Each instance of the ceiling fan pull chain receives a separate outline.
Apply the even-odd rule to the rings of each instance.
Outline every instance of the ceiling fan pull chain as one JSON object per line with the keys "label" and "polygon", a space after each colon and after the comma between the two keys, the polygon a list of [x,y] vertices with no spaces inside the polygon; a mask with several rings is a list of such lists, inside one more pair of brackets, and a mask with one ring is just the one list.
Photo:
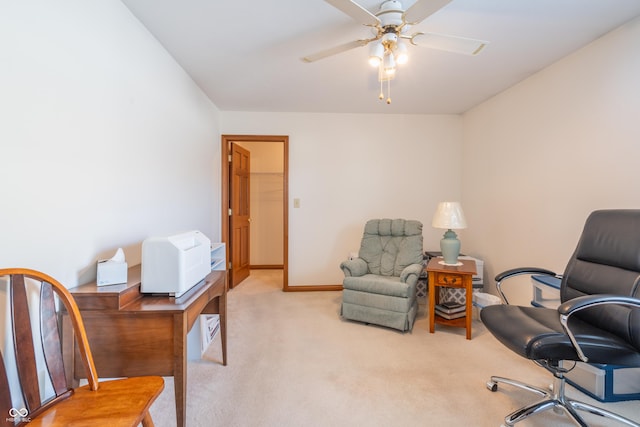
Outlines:
{"label": "ceiling fan pull chain", "polygon": [[383,100],[384,99],[383,86],[382,72],[383,74],[382,66],[382,62],[379,66],[378,71],[378,78],[380,83],[380,87],[379,100]]}
{"label": "ceiling fan pull chain", "polygon": [[391,104],[391,96],[390,83],[391,79],[389,78],[387,81],[387,92],[388,96],[386,102],[386,104]]}

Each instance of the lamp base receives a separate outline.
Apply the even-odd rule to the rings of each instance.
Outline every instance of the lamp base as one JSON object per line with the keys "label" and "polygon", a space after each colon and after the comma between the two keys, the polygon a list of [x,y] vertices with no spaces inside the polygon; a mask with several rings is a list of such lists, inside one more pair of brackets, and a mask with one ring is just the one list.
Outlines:
{"label": "lamp base", "polygon": [[458,257],[460,252],[460,248],[461,244],[457,237],[456,233],[453,230],[449,229],[444,233],[444,235],[440,242],[441,251],[443,256],[445,265],[456,265],[458,262]]}

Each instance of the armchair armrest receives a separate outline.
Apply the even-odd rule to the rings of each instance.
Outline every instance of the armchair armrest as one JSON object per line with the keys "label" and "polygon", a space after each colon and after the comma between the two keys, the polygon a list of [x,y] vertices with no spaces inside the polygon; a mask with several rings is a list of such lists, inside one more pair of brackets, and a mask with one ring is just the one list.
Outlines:
{"label": "armchair armrest", "polygon": [[612,294],[600,294],[598,295],[590,295],[575,298],[565,302],[558,307],[558,311],[560,315],[560,320],[563,328],[569,337],[580,359],[585,362],[588,362],[588,359],[582,350],[575,337],[568,325],[569,317],[577,312],[590,307],[607,304],[625,305],[640,308],[640,299]]}
{"label": "armchair armrest", "polygon": [[408,283],[411,285],[415,285],[417,283],[418,279],[422,273],[423,269],[424,268],[422,264],[411,264],[406,267],[402,270],[400,277],[401,282]]}
{"label": "armchair armrest", "polygon": [[547,269],[535,267],[521,267],[504,271],[495,276],[496,287],[499,294],[504,304],[509,304],[507,299],[501,287],[503,281],[520,275],[532,275],[536,274],[553,276],[561,279],[562,275],[559,275],[552,271]]}
{"label": "armchair armrest", "polygon": [[352,276],[357,277],[362,276],[368,272],[368,268],[367,264],[363,259],[359,258],[355,258],[353,259],[344,261],[340,264],[340,268],[341,268],[346,278],[347,277]]}

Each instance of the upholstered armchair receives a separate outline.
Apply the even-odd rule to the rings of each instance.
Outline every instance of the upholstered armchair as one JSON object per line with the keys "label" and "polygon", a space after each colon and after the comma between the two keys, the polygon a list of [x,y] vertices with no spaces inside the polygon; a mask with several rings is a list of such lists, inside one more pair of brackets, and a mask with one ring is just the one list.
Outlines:
{"label": "upholstered armchair", "polygon": [[343,297],[341,312],[343,318],[397,329],[403,331],[411,330],[418,310],[416,295],[416,285],[423,268],[423,246],[422,225],[419,221],[399,219],[372,219],[367,222],[365,226],[358,257],[343,262],[340,266],[345,275],[343,282]]}

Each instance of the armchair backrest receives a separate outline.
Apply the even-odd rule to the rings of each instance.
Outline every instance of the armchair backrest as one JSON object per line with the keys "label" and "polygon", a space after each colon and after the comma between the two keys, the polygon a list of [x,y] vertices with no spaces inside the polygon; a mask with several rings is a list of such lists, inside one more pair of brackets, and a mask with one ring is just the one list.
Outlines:
{"label": "armchair backrest", "polygon": [[423,257],[423,246],[422,223],[416,220],[394,219],[371,219],[365,225],[364,232],[358,256],[367,262],[369,273],[384,276],[400,276],[403,269],[409,265],[422,263]]}
{"label": "armchair backrest", "polygon": [[[571,257],[565,270],[561,286],[561,302],[581,296],[599,294],[613,294],[640,298],[640,210],[601,210],[594,212],[588,217],[576,249]],[[601,305],[581,312],[576,315],[581,319],[619,336],[640,350],[640,310],[618,305]]]}

